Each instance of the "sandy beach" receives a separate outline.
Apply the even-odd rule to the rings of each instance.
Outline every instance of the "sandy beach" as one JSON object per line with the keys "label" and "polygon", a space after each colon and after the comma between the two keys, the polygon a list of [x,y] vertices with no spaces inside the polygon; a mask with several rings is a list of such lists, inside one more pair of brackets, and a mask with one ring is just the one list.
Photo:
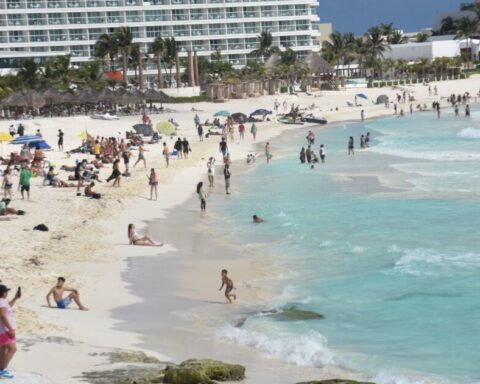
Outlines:
{"label": "sandy beach", "polygon": [[[391,100],[402,91],[385,88],[322,92],[314,95],[285,96],[281,95],[230,101],[224,104],[205,103],[164,105],[173,111],[151,116],[153,123],[172,118],[179,124],[178,136],[189,139],[192,151],[188,160],[171,159],[168,169],[161,154],[161,144],[146,145],[147,169],[140,163],[117,189],[104,182],[112,170],[109,164],[101,170],[101,182],[94,189],[103,195],[99,201],[76,195],[76,188],[54,188],[42,185],[42,177],[33,178],[30,201],[22,201],[15,182],[12,207],[26,211],[26,215],[0,222],[3,258],[0,280],[11,288],[22,286],[23,296],[15,307],[18,324],[19,350],[11,365],[16,375],[15,383],[80,383],[84,372],[111,370],[126,363],[112,363],[111,353],[118,351],[142,351],[164,362],[178,362],[190,357],[210,357],[247,365],[247,383],[261,383],[276,374],[287,384],[306,379],[333,377],[339,372],[287,365],[274,359],[264,359],[260,353],[249,348],[215,342],[206,324],[227,317],[241,319],[243,313],[272,299],[269,285],[261,283],[272,260],[256,261],[248,249],[238,249],[238,253],[227,256],[228,268],[234,270],[240,298],[238,303],[230,307],[211,304],[223,300],[218,291],[221,245],[214,241],[214,234],[208,233],[201,241],[194,237],[203,220],[223,220],[213,214],[201,218],[196,197],[192,198],[198,181],[206,181],[206,161],[211,156],[217,157],[216,188],[208,195],[208,202],[224,197],[218,146],[219,136],[212,136],[203,142],[198,141],[194,120],[196,112],[203,122],[219,110],[249,113],[258,108],[272,109],[275,99],[302,107],[313,106],[312,112],[327,119],[329,125],[359,120],[362,108],[367,119],[392,115],[394,109],[372,103],[380,94],[387,94]],[[117,121],[94,120],[86,116],[43,118],[22,121],[29,135],[40,129],[45,139],[55,149],[46,153],[47,159],[55,165],[62,180],[69,174],[59,170],[62,165],[74,166],[75,160],[88,157],[74,153],[71,157],[56,150],[58,128],[65,132],[65,152],[81,145],[80,134],[86,129],[91,136],[122,136],[141,120],[141,116],[122,117]],[[243,161],[249,151],[260,152],[259,163],[266,160],[257,147],[270,140],[275,148],[275,138],[286,131],[309,126],[284,125],[274,120],[258,124],[258,138],[254,143],[247,126],[246,140],[228,143],[232,161]],[[443,108],[449,108],[446,96],[468,92],[475,98],[480,88],[480,75],[463,80],[433,83],[438,87],[439,96],[428,96],[428,88],[422,84],[405,87],[415,98],[414,105],[440,101]],[[49,309],[44,298],[59,276],[65,276],[68,286],[76,287],[89,311]],[[117,319],[136,309],[132,316],[156,316],[160,335],[165,337],[162,350],[143,350],[144,334],[132,332],[131,327]],[[162,248],[128,246],[127,227],[130,222],[138,226],[140,233],[149,233],[156,241],[166,243]],[[148,170],[155,167],[159,176],[159,201],[149,201]],[[142,291],[151,293],[158,289],[158,306],[144,314]],[[358,92],[366,94],[370,100],[362,100],[363,106],[348,107]],[[194,243],[204,250],[195,264],[189,246]],[[184,346],[193,335],[205,341],[186,350]],[[3,146],[3,156],[21,147],[7,144]],[[33,227],[42,223],[50,227],[48,232],[33,231]],[[11,121],[1,120],[0,131],[7,131]],[[141,283],[135,287],[126,284],[132,277]],[[176,137],[163,138],[172,149]],[[149,271],[134,269],[140,265],[153,266]],[[206,306],[212,313],[212,319],[204,316]],[[398,105],[409,113],[408,103]],[[135,151],[131,164],[138,158]],[[233,169],[243,166],[238,162]]]}

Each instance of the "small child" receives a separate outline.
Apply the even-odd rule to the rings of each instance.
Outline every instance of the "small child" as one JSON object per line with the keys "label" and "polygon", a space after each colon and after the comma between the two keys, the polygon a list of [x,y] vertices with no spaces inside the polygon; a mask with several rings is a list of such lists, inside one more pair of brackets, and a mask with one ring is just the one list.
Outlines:
{"label": "small child", "polygon": [[236,295],[231,293],[232,290],[235,289],[234,286],[233,281],[227,276],[228,272],[226,269],[221,270],[222,284],[219,290],[220,291],[222,290],[225,285],[226,287],[225,292],[225,296],[230,304],[232,304],[232,302],[231,298],[232,296],[235,301],[236,299]]}

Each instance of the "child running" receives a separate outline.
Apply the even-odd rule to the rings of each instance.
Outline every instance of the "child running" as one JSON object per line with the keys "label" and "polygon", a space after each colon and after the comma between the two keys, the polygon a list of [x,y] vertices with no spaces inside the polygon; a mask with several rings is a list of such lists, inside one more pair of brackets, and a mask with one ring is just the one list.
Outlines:
{"label": "child running", "polygon": [[219,290],[220,291],[222,290],[225,285],[226,287],[225,292],[225,296],[227,299],[229,304],[232,304],[231,296],[235,301],[236,299],[236,295],[231,293],[232,290],[235,289],[233,281],[228,277],[228,271],[225,269],[221,270],[222,284]]}

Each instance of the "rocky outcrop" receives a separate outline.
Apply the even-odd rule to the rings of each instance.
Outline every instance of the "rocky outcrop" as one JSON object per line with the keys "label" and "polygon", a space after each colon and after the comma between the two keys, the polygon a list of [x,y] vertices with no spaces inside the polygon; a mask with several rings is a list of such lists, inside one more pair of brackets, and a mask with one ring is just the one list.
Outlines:
{"label": "rocky outcrop", "polygon": [[318,320],[326,318],[321,314],[312,311],[304,310],[299,309],[297,306],[288,306],[279,311],[272,312],[271,317],[278,321],[297,321]]}
{"label": "rocky outcrop", "polygon": [[240,365],[230,364],[208,359],[200,360],[193,359],[182,362],[179,366],[168,366],[164,373],[164,383],[173,384],[210,384],[214,381],[237,381],[245,379],[245,367]]}

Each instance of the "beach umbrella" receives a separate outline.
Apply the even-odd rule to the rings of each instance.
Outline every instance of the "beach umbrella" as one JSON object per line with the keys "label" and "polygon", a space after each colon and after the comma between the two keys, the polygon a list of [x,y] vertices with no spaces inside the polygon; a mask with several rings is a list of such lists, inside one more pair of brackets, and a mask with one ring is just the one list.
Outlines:
{"label": "beach umbrella", "polygon": [[230,113],[228,111],[224,110],[217,112],[212,116],[217,117],[226,117],[230,116]]}
{"label": "beach umbrella", "polygon": [[43,93],[43,97],[48,105],[58,104],[62,102],[63,93],[56,89],[52,88],[47,90]]}
{"label": "beach umbrella", "polygon": [[150,102],[168,103],[172,103],[173,99],[162,91],[158,91],[153,89],[147,89],[144,93],[143,95],[144,99]]}
{"label": "beach umbrella", "polygon": [[245,123],[243,122],[247,121],[247,116],[245,114],[241,113],[235,113],[230,116],[234,119],[233,120],[239,123]]}
{"label": "beach umbrella", "polygon": [[133,127],[137,134],[141,134],[145,136],[152,136],[154,132],[153,133],[153,129],[150,125],[146,124],[137,124],[133,126]]}
{"label": "beach umbrella", "polygon": [[64,92],[66,93],[63,93],[61,100],[64,103],[70,103],[72,104],[79,103],[81,102],[78,96],[78,95],[68,92]]}
{"label": "beach umbrella", "polygon": [[377,97],[376,103],[379,104],[385,104],[389,102],[389,97],[386,95],[381,95]]}
{"label": "beach umbrella", "polygon": [[7,132],[0,132],[0,142],[9,142],[13,140],[12,136]]}
{"label": "beach umbrella", "polygon": [[29,142],[28,144],[29,148],[37,148],[45,150],[50,150],[52,149],[50,145],[45,141],[44,140],[40,140],[40,141],[33,142]]}
{"label": "beach umbrella", "polygon": [[259,115],[263,116],[267,115],[272,114],[272,111],[270,111],[266,109],[257,109],[253,113],[252,112],[250,116],[254,116]]}
{"label": "beach umbrella", "polygon": [[100,100],[107,103],[115,102],[116,96],[114,92],[110,89],[108,88],[104,88],[102,92],[99,94],[98,99],[99,100]]}
{"label": "beach umbrella", "polygon": [[361,98],[368,100],[368,98],[365,94],[361,93],[356,94],[356,97]]}
{"label": "beach umbrella", "polygon": [[24,144],[32,142],[38,142],[43,140],[42,138],[36,135],[26,135],[22,136],[19,136],[9,143],[15,145]]}
{"label": "beach umbrella", "polygon": [[98,101],[99,95],[100,94],[97,90],[91,88],[87,88],[80,90],[78,93],[78,100],[84,103],[94,103]]}
{"label": "beach umbrella", "polygon": [[167,135],[172,135],[176,134],[176,127],[171,122],[167,121],[163,121],[156,124],[156,128],[159,133]]}

